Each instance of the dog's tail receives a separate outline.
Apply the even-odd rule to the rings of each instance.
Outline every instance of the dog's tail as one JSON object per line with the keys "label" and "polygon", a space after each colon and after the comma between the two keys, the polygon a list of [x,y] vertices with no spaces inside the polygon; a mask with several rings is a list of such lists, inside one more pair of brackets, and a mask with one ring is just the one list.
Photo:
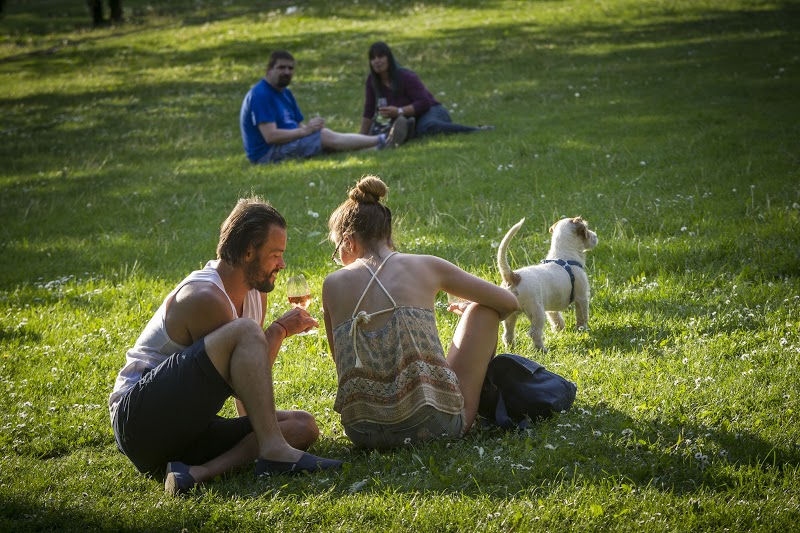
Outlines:
{"label": "dog's tail", "polygon": [[519,275],[512,270],[507,260],[507,251],[508,245],[511,240],[525,221],[525,217],[519,221],[519,222],[509,229],[498,247],[497,258],[498,267],[502,278],[505,283],[510,286],[516,286],[519,282]]}

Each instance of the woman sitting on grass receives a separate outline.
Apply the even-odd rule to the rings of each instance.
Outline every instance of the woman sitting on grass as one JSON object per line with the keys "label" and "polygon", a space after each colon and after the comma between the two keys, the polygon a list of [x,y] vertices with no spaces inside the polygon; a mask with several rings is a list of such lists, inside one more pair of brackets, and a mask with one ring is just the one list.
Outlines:
{"label": "woman sitting on grass", "polygon": [[413,128],[409,127],[409,138],[444,133],[466,133],[483,130],[494,130],[493,126],[488,125],[475,127],[453,123],[448,111],[439,103],[425,86],[417,74],[398,65],[389,46],[383,42],[377,42],[371,45],[368,53],[370,69],[366,82],[364,109],[360,133],[368,134],[378,114],[385,119],[393,120],[399,117],[409,118],[414,117],[415,121]]}
{"label": "woman sitting on grass", "polygon": [[[506,290],[466,272],[446,260],[433,256],[398,253],[392,244],[392,212],[380,201],[386,196],[387,188],[383,181],[367,175],[349,193],[349,198],[334,211],[329,220],[330,238],[336,246],[335,254],[344,267],[326,277],[322,293],[326,331],[338,374],[338,388],[334,408],[339,413],[346,433],[357,447],[386,448],[422,442],[439,437],[459,437],[469,430],[477,414],[480,392],[488,364],[496,349],[499,323],[517,309],[516,297]],[[434,302],[440,289],[471,301],[451,305],[450,310],[462,316],[445,359],[435,320]]]}

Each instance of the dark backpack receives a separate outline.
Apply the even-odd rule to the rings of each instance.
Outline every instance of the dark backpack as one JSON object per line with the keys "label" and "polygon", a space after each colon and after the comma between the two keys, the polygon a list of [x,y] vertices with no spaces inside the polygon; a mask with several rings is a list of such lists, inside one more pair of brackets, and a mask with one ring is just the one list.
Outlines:
{"label": "dark backpack", "polygon": [[577,390],[576,384],[546,369],[537,362],[516,354],[498,354],[490,361],[481,392],[478,413],[490,423],[507,429],[515,427],[522,429],[528,427],[528,419],[535,421],[540,418],[547,418],[556,413],[570,409],[575,399]]}

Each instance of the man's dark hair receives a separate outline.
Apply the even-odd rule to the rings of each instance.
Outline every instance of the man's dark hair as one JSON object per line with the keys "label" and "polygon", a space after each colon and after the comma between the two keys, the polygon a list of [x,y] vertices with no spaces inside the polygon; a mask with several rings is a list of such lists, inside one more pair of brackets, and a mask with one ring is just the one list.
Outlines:
{"label": "man's dark hair", "polygon": [[219,242],[217,248],[217,258],[235,266],[240,264],[250,247],[257,249],[268,239],[270,230],[274,226],[286,229],[286,222],[282,215],[267,202],[258,197],[253,197],[239,200],[231,213],[221,225]]}
{"label": "man's dark hair", "polygon": [[274,67],[278,60],[287,60],[294,61],[294,57],[287,51],[283,50],[273,51],[270,57],[267,67],[268,70]]}

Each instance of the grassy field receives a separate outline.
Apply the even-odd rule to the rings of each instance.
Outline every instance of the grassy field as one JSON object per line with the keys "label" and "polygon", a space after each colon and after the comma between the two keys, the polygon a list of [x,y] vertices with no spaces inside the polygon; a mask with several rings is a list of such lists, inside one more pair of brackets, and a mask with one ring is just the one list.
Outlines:
{"label": "grassy field", "polygon": [[[290,2],[125,0],[125,25],[93,29],[83,1],[10,0],[0,23],[0,531],[166,530],[385,531],[790,531],[800,519],[800,26],[800,2],[779,0],[307,1]],[[341,473],[259,481],[245,468],[179,499],[165,497],[161,481],[140,475],[116,449],[105,404],[126,352],[168,291],[188,272],[213,257],[220,223],[240,196],[257,193],[269,199],[290,221],[287,275],[304,271],[318,295],[324,276],[334,269],[325,235],[327,217],[360,175],[379,174],[388,184],[400,251],[442,255],[475,274],[500,282],[493,254],[506,229],[524,216],[528,220],[510,246],[513,267],[536,262],[546,255],[549,226],[561,216],[583,215],[601,239],[586,265],[593,291],[589,332],[547,333],[548,354],[535,353],[520,321],[517,351],[574,380],[580,388],[574,409],[523,432],[474,431],[466,439],[383,453],[353,450],[332,408],[337,378],[323,335],[288,339],[274,370],[278,407],[310,410],[324,433],[312,452],[348,461]],[[245,160],[238,129],[238,110],[244,93],[262,76],[269,51],[289,48],[298,60],[293,90],[307,117],[319,112],[336,131],[358,130],[369,44],[386,39],[402,63],[415,70],[460,123],[497,125],[493,132],[414,141],[394,151],[331,155],[277,166],[253,167]],[[274,316],[289,308],[280,281],[268,304]],[[441,298],[440,331],[446,343],[455,325]]]}

